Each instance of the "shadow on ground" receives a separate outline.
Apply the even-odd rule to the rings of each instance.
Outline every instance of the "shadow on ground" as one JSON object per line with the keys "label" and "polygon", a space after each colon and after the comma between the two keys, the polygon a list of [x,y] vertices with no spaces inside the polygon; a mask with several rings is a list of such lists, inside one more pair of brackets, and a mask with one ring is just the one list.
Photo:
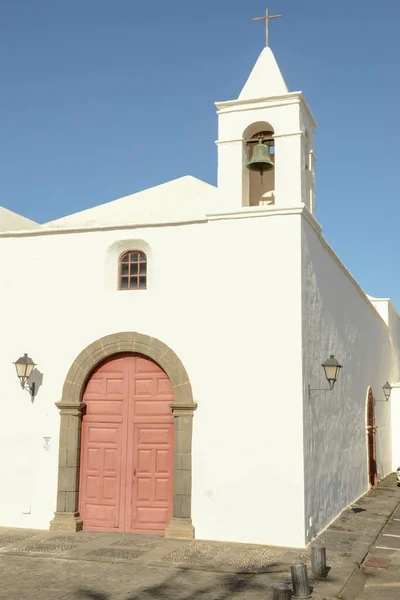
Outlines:
{"label": "shadow on ground", "polygon": [[[153,585],[149,587],[143,587],[132,594],[128,594],[125,600],[171,600],[172,598],[182,600],[200,600],[204,599],[223,600],[233,598],[240,594],[243,599],[246,593],[250,593],[261,592],[264,596],[270,588],[256,581],[254,576],[228,574],[226,575],[220,575],[208,585],[194,588],[195,582],[191,581],[191,573],[188,571],[178,573],[171,575],[161,583]],[[75,592],[75,597],[84,600],[111,600],[112,595],[86,588],[82,588]]]}

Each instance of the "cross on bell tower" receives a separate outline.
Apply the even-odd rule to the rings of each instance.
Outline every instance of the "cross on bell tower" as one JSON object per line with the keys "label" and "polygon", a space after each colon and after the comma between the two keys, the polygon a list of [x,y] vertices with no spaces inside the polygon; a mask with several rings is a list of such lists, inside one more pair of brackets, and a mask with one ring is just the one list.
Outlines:
{"label": "cross on bell tower", "polygon": [[282,15],[269,15],[269,10],[267,7],[266,11],[266,15],[262,17],[253,18],[253,21],[257,21],[264,20],[266,21],[266,47],[269,47],[269,20],[282,17]]}

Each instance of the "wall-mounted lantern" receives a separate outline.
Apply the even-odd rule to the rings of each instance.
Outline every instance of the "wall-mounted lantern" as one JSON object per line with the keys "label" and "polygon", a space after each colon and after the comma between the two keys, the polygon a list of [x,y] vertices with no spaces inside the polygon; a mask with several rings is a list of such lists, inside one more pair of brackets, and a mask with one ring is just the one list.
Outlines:
{"label": "wall-mounted lantern", "polygon": [[25,353],[24,356],[19,358],[14,364],[15,365],[18,378],[20,379],[21,387],[29,391],[33,398],[35,394],[35,385],[34,381],[31,385],[25,385],[36,365],[32,359]]}
{"label": "wall-mounted lantern", "polygon": [[386,382],[382,388],[383,390],[386,401],[388,401],[390,397],[392,389],[392,386],[388,383],[390,382]]}
{"label": "wall-mounted lantern", "polygon": [[326,378],[329,384],[330,391],[334,389],[334,385],[338,377],[340,370],[342,367],[333,355],[329,355],[331,356],[321,365],[324,369]]}
{"label": "wall-mounted lantern", "polygon": [[[339,375],[340,370],[342,367],[333,355],[329,355],[331,356],[321,365],[323,367],[325,375],[329,385],[329,390],[332,391]],[[325,388],[311,388],[310,386],[308,387],[309,393],[309,398],[312,391],[329,391]]]}

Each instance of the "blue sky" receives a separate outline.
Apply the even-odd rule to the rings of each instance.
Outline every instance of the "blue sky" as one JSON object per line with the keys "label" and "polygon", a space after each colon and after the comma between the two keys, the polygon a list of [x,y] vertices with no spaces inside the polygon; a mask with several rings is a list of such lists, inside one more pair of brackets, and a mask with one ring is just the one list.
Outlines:
{"label": "blue sky", "polygon": [[400,133],[399,103],[400,91],[400,0],[337,0],[333,3],[319,0],[205,0],[197,2],[179,0],[143,2],[133,0],[1,0],[0,9],[1,94],[0,99],[0,204],[42,223],[187,174],[216,184],[216,118],[214,102],[236,98],[264,45],[264,24],[252,22],[252,17],[263,15],[268,4],[270,11],[282,13],[284,18],[271,22],[270,42],[290,90],[302,90],[319,124],[316,137],[317,169],[317,215],[329,242],[366,291],[375,296],[390,296],[400,310],[400,279],[397,275],[398,257]]}

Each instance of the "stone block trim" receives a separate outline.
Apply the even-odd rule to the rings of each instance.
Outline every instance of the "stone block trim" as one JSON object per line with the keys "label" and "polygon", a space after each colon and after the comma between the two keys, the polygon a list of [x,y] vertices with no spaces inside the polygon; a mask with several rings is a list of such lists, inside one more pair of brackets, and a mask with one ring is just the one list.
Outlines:
{"label": "stone block trim", "polygon": [[173,517],[165,532],[166,537],[194,539],[194,530],[191,520],[192,451],[192,431],[193,413],[197,406],[193,400],[191,385],[186,370],[177,355],[167,346],[155,338],[135,332],[121,332],[106,336],[92,343],[80,353],[70,368],[64,383],[61,402],[56,403],[61,415],[57,505],[55,516],[50,525],[51,531],[79,531],[82,527],[82,522],[79,516],[79,468],[82,413],[85,405],[81,401],[85,385],[93,370],[98,364],[114,355],[127,352],[141,354],[155,361],[168,375],[174,391],[174,401],[171,405],[174,417],[174,490]]}

